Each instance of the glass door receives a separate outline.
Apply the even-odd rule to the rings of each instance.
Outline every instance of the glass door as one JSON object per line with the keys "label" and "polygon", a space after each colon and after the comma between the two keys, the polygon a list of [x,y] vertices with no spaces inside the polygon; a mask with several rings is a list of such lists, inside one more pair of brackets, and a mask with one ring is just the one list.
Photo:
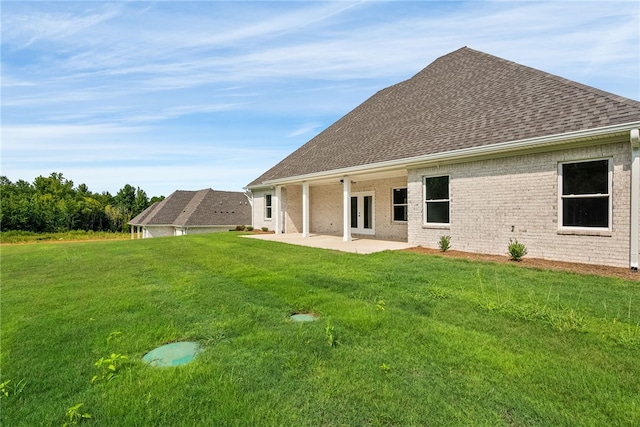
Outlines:
{"label": "glass door", "polygon": [[351,197],[350,214],[351,232],[355,234],[364,234],[371,235],[375,234],[374,225],[374,194],[372,193],[353,193]]}

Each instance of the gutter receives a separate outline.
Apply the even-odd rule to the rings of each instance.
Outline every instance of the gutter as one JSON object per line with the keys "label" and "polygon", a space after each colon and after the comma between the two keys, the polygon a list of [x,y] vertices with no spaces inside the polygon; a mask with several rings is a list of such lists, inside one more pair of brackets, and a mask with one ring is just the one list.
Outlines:
{"label": "gutter", "polygon": [[639,262],[639,253],[640,239],[639,235],[640,219],[640,130],[636,128],[630,131],[631,155],[631,171],[630,208],[630,269],[635,272],[638,272]]}
{"label": "gutter", "polygon": [[502,154],[531,149],[550,147],[562,144],[591,141],[610,136],[626,136],[632,129],[637,130],[640,126],[640,122],[633,122],[591,129],[506,142],[484,146],[474,147],[451,151],[394,160],[306,174],[277,179],[267,180],[259,185],[243,187],[249,190],[314,180],[337,178],[341,178],[348,175],[366,172],[380,172],[397,169],[404,169],[413,166],[441,161],[456,161],[481,156]]}

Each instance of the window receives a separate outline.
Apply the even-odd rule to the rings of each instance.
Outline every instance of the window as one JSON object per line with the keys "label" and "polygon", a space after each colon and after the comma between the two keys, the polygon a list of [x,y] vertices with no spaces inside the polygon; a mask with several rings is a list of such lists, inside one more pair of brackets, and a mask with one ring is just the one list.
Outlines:
{"label": "window", "polygon": [[266,194],[265,197],[265,218],[267,219],[271,219],[272,217],[272,195],[270,194]]}
{"label": "window", "polygon": [[560,163],[559,168],[559,176],[561,192],[560,214],[562,227],[577,227],[610,228],[612,170],[610,160],[604,159],[602,160],[577,162],[573,163]]}
{"label": "window", "polygon": [[449,176],[442,176],[438,177],[424,177],[425,201],[425,223],[430,224],[449,224],[449,210],[450,206],[449,193]]}
{"label": "window", "polygon": [[393,213],[392,217],[395,222],[407,222],[407,188],[394,188],[392,198],[392,205]]}

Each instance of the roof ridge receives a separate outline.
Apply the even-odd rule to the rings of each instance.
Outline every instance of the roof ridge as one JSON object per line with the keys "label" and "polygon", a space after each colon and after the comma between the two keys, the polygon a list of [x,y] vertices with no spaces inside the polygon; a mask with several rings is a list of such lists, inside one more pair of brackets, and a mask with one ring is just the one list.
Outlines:
{"label": "roof ridge", "polygon": [[212,189],[203,189],[201,190],[196,190],[189,201],[183,209],[183,211],[177,216],[172,225],[181,226],[185,225],[190,217],[196,210],[206,195]]}

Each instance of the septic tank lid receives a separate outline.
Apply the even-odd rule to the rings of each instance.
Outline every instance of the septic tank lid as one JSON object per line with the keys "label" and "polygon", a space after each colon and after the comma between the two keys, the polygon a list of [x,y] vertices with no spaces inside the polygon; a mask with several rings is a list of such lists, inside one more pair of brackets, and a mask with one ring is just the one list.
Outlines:
{"label": "septic tank lid", "polygon": [[191,362],[202,349],[198,343],[194,342],[175,342],[161,346],[147,353],[142,359],[152,366],[162,367],[166,367],[182,365]]}
{"label": "septic tank lid", "polygon": [[317,316],[313,314],[309,313],[295,313],[290,316],[291,321],[302,322],[310,322],[315,321],[317,320]]}

